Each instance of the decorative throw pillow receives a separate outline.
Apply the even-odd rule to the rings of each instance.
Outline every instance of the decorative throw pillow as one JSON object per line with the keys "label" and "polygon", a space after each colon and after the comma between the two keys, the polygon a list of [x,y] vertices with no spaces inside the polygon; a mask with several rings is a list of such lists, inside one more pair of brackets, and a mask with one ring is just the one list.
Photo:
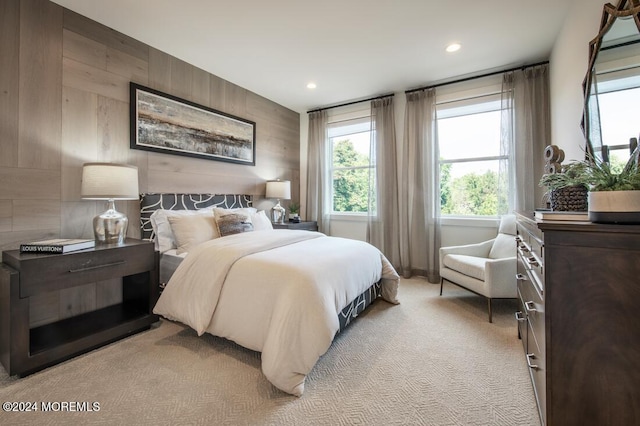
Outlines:
{"label": "decorative throw pillow", "polygon": [[266,215],[265,210],[261,210],[251,216],[251,220],[253,224],[254,231],[267,230],[273,230],[272,224],[270,220]]}
{"label": "decorative throw pillow", "polygon": [[253,214],[257,213],[257,209],[253,207],[234,208],[228,209],[219,207],[215,207],[213,210],[214,216],[231,213],[241,213],[245,215],[250,218]]}
{"label": "decorative throw pillow", "polygon": [[493,259],[497,259],[510,257],[514,257],[516,254],[514,239],[513,235],[503,234],[498,234],[494,242],[489,254],[489,258]]}
{"label": "decorative throw pillow", "polygon": [[215,220],[220,237],[244,232],[249,232],[254,230],[249,214],[221,209],[215,209]]}
{"label": "decorative throw pillow", "polygon": [[213,215],[211,213],[208,215],[193,215],[169,216],[168,218],[177,246],[177,254],[185,253],[197,245],[215,238],[219,236]]}

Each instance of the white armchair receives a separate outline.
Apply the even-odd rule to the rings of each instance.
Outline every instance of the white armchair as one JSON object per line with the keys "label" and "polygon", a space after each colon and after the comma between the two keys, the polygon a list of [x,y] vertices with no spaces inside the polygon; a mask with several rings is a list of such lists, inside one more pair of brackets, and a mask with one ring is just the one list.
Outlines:
{"label": "white armchair", "polygon": [[515,215],[506,215],[501,218],[498,234],[495,238],[481,243],[458,246],[442,247],[439,252],[439,259],[441,282],[440,295],[442,295],[444,279],[477,294],[486,297],[488,304],[489,322],[492,322],[492,299],[501,298],[517,298],[516,278],[516,246],[515,242],[516,228]]}

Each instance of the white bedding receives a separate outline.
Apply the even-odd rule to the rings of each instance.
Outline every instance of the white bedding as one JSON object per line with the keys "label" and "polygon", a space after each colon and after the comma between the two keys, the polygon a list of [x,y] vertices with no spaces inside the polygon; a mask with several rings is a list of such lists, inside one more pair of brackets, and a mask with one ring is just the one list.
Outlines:
{"label": "white bedding", "polygon": [[232,340],[245,347],[262,352],[262,370],[268,380],[281,390],[299,396],[303,393],[305,376],[309,373],[321,355],[326,352],[339,328],[338,313],[352,300],[376,282],[382,280],[382,297],[392,303],[398,303],[396,298],[399,278],[392,266],[380,251],[369,244],[354,240],[326,236],[318,232],[282,230],[240,233],[202,243],[191,251],[176,270],[155,307],[153,312],[172,320],[177,320],[193,328],[200,335],[206,332]]}

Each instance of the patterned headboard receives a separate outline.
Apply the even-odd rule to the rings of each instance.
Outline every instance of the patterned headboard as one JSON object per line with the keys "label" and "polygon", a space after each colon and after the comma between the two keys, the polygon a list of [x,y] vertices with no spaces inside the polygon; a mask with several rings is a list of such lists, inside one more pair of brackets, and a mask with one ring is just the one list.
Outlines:
{"label": "patterned headboard", "polygon": [[231,208],[252,207],[252,196],[244,194],[190,194],[168,193],[144,193],[140,195],[140,216],[141,238],[147,240],[153,240],[155,237],[150,221],[150,216],[157,209],[174,210],[196,210],[213,206],[224,208]]}

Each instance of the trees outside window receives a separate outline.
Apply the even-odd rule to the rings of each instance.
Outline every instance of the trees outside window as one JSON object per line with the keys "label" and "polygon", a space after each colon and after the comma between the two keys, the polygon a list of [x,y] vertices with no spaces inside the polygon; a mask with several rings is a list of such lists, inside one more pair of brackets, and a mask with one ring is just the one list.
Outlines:
{"label": "trees outside window", "polygon": [[[612,81],[605,87],[610,90],[598,94],[598,99],[600,110],[600,119],[603,144],[609,148],[609,160],[613,169],[619,173],[627,162],[630,154],[629,144],[631,138],[640,138],[640,129],[637,118],[640,114],[640,106],[637,100],[640,95],[640,87],[619,88],[615,85],[616,81]],[[636,77],[634,84],[640,84]]]}
{"label": "trees outside window", "polygon": [[370,165],[370,117],[331,124],[329,131],[329,138],[331,153],[332,206],[333,213],[366,215],[368,210],[368,203],[369,173],[374,166]]}
{"label": "trees outside window", "polygon": [[481,98],[475,102],[453,103],[438,108],[438,140],[440,156],[440,169],[441,215],[446,216],[497,216],[507,204],[507,193],[499,193],[499,162],[507,159],[507,154],[500,154],[500,121],[501,115],[499,102],[490,97],[485,99]]}

